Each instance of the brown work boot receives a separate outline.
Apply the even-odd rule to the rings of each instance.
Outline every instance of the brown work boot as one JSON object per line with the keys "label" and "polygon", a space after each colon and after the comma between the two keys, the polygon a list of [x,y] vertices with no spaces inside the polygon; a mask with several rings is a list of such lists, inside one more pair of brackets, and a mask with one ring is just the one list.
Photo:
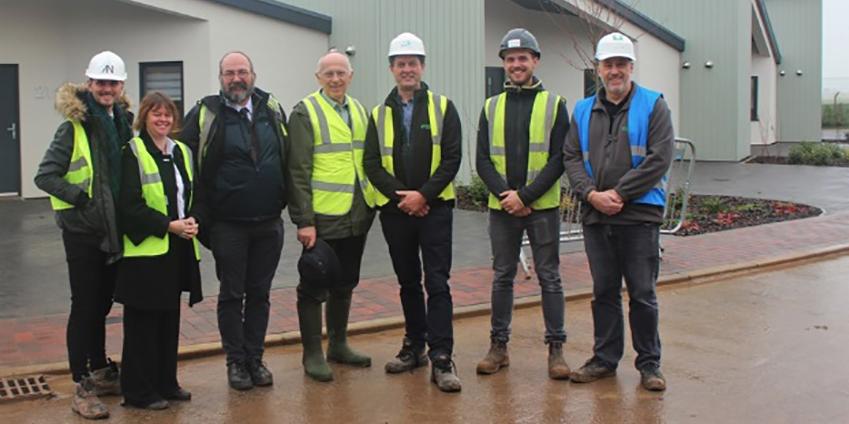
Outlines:
{"label": "brown work boot", "polygon": [[109,417],[109,412],[107,408],[99,399],[95,393],[96,388],[90,377],[86,376],[79,382],[75,384],[74,389],[71,406],[72,411],[87,419],[100,419]]}
{"label": "brown work boot", "polygon": [[485,374],[487,375],[496,373],[503,367],[509,366],[509,356],[506,342],[492,341],[490,348],[484,359],[479,362],[476,368],[477,374]]}
{"label": "brown work boot", "polygon": [[570,376],[571,371],[563,356],[562,349],[562,342],[552,342],[549,343],[548,370],[549,378],[557,380],[568,380]]}
{"label": "brown work boot", "polygon": [[665,378],[658,367],[649,367],[644,369],[640,370],[641,378],[641,384],[646,390],[653,391],[662,391],[666,390],[666,382]]}
{"label": "brown work boot", "polygon": [[588,383],[603,378],[611,377],[616,375],[616,370],[608,367],[593,359],[591,359],[576,371],[572,372],[570,376],[571,381],[577,383]]}
{"label": "brown work boot", "polygon": [[95,393],[97,396],[120,395],[122,394],[120,382],[120,372],[117,365],[109,359],[107,359],[107,366],[105,367],[91,372],[91,380],[95,388]]}

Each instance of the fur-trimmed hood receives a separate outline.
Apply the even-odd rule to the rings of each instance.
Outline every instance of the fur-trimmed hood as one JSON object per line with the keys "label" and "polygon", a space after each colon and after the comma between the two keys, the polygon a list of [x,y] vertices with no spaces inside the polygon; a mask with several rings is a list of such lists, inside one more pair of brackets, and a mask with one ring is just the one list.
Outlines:
{"label": "fur-trimmed hood", "polygon": [[[68,119],[80,121],[85,121],[88,112],[87,107],[84,101],[84,96],[88,89],[86,83],[64,83],[57,91],[55,102],[55,109],[64,117]],[[116,103],[125,111],[128,111],[131,103],[125,92],[123,92]]]}

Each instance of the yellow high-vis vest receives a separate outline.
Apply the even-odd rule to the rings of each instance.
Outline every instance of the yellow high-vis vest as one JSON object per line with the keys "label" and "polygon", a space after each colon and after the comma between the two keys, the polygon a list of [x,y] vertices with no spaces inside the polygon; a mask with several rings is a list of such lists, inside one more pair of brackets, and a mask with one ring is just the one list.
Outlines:
{"label": "yellow high-vis vest", "polygon": [[[383,167],[389,174],[394,176],[393,148],[394,144],[394,126],[392,108],[384,104],[375,107],[372,114],[372,118],[375,122],[381,154],[381,163]],[[430,176],[436,171],[441,161],[441,141],[444,117],[447,107],[448,99],[444,96],[438,95],[428,90],[428,113],[432,144],[432,152]],[[455,196],[454,185],[451,181],[437,197],[443,200],[453,200]],[[383,206],[389,202],[389,198],[383,195],[380,191],[375,189],[376,206]]]}
{"label": "yellow high-vis vest", "polygon": [[[142,192],[142,196],[147,206],[167,216],[167,206],[168,202],[157,164],[154,158],[147,150],[141,138],[135,137],[127,145],[132,151],[137,159]],[[124,257],[146,257],[164,255],[169,251],[169,238],[172,234],[166,233],[166,237],[149,236],[136,246],[126,235],[123,236],[124,252]],[[181,149],[190,185],[193,181],[192,160],[191,150],[184,144],[175,140],[176,145]],[[200,261],[200,253],[197,238],[192,238],[193,246],[196,260]],[[193,192],[185,209],[190,208],[192,202]]]}
{"label": "yellow high-vis vest", "polygon": [[[561,97],[551,94],[547,91],[540,91],[535,98],[531,113],[529,133],[528,166],[526,184],[530,184],[537,177],[548,161],[550,145],[550,135],[556,119],[555,115]],[[507,180],[505,148],[505,115],[507,96],[505,92],[487,99],[484,105],[490,139],[490,157],[497,171],[505,181]],[[529,206],[533,209],[548,209],[560,206],[560,184],[558,179],[547,191]],[[488,208],[498,210],[502,209],[498,198],[490,192],[488,200]]]}
{"label": "yellow high-vis vest", "polygon": [[[67,172],[63,177],[67,182],[78,187],[87,193],[91,199],[93,192],[93,164],[89,142],[83,127],[79,121],[75,120],[68,120],[72,123],[74,131],[74,137],[73,148]],[[53,210],[64,210],[74,208],[75,206],[56,197],[51,195],[50,197],[51,205]]]}
{"label": "yellow high-vis vest", "polygon": [[308,96],[302,101],[307,109],[313,131],[314,147],[311,184],[312,194],[312,206],[315,213],[324,215],[337,216],[345,215],[351,210],[356,183],[359,182],[365,202],[370,207],[374,207],[374,191],[365,174],[363,167],[363,152],[368,120],[365,109],[356,99],[346,96],[351,124],[351,128],[347,124],[320,92],[316,91]]}

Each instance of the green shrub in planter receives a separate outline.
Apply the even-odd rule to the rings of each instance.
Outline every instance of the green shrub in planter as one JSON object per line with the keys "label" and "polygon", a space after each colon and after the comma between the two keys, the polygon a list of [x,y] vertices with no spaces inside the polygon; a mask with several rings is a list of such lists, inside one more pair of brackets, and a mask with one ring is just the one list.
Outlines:
{"label": "green shrub in planter", "polygon": [[832,165],[848,160],[849,156],[841,146],[831,143],[805,142],[791,147],[788,157],[788,162],[792,164],[797,164],[823,166]]}

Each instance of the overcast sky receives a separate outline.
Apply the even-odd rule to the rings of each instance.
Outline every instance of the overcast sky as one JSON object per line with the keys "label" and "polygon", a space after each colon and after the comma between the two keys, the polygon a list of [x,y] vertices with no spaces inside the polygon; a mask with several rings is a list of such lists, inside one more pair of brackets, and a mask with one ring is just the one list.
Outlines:
{"label": "overcast sky", "polygon": [[823,96],[829,98],[837,91],[841,91],[841,96],[846,98],[842,93],[849,93],[849,47],[847,43],[849,39],[849,26],[846,21],[849,17],[849,0],[823,0]]}

